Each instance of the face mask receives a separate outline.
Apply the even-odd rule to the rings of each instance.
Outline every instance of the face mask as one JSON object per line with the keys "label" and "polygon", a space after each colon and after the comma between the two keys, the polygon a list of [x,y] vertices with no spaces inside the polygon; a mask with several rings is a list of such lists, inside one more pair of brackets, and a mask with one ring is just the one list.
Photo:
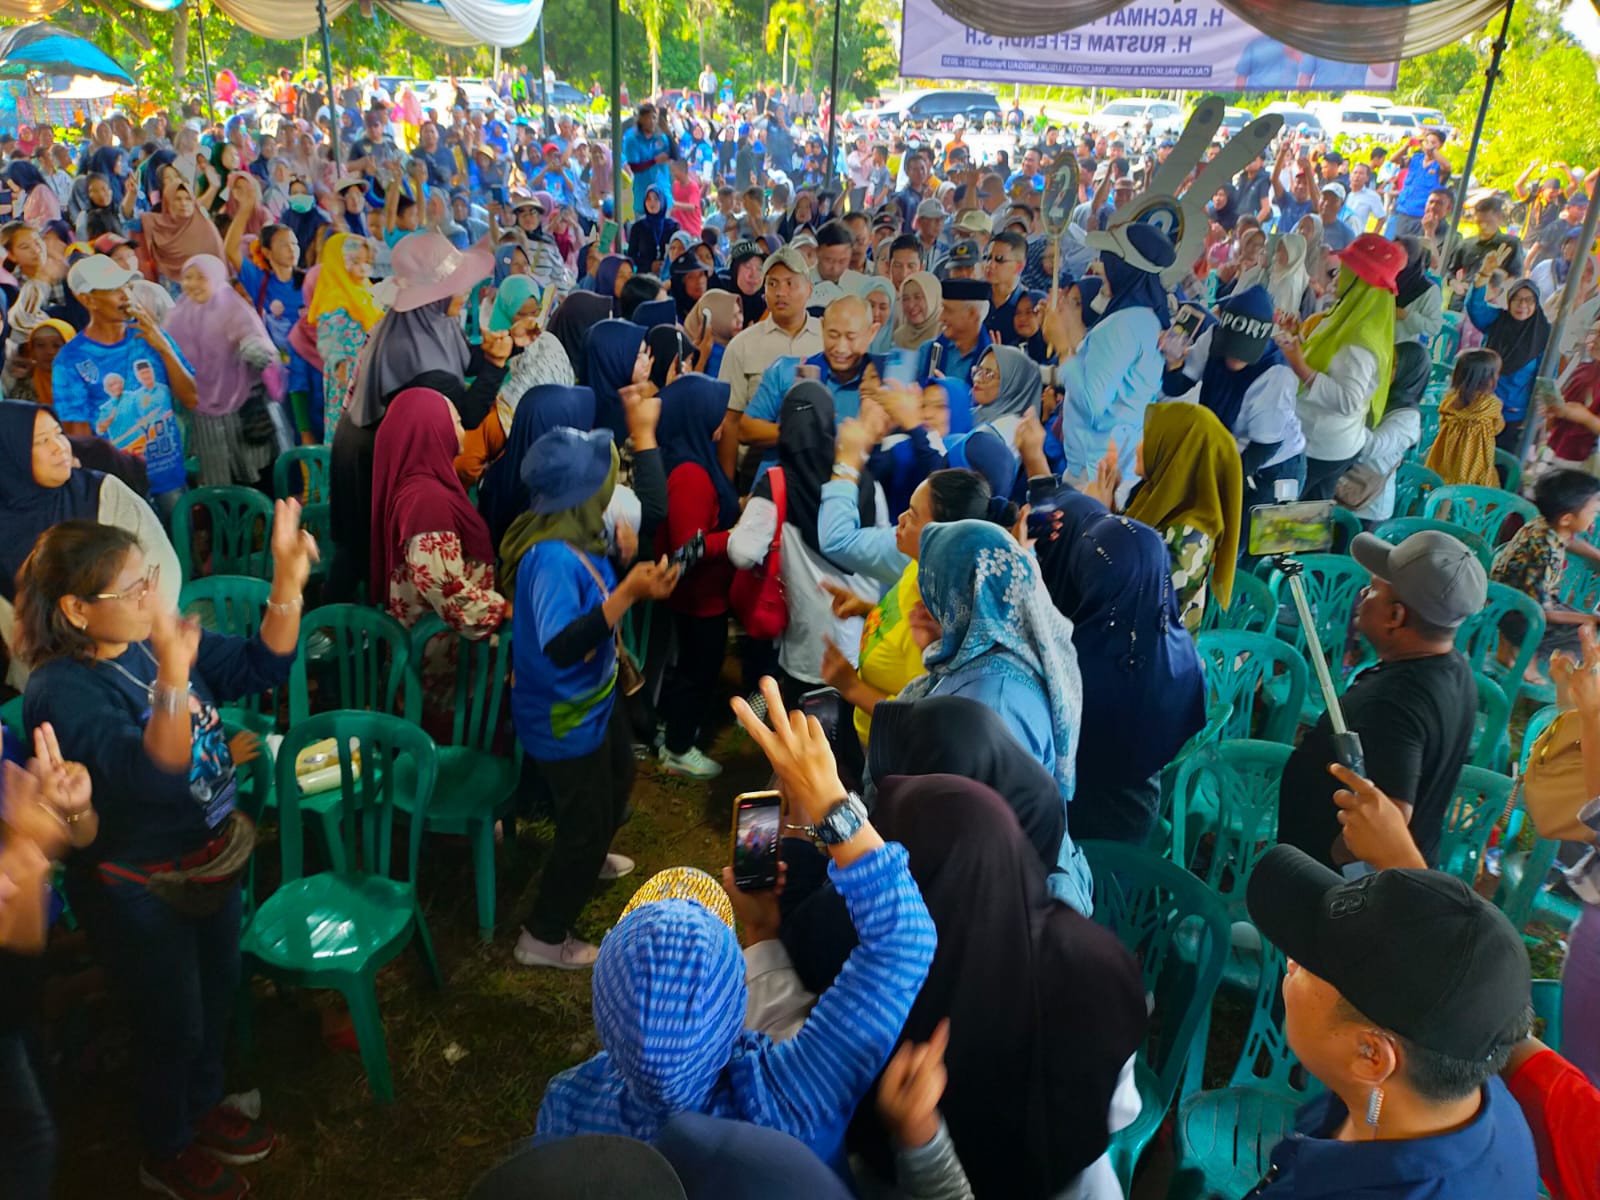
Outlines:
{"label": "face mask", "polygon": [[305,213],[311,211],[316,199],[310,194],[296,194],[288,197],[288,207],[298,213]]}

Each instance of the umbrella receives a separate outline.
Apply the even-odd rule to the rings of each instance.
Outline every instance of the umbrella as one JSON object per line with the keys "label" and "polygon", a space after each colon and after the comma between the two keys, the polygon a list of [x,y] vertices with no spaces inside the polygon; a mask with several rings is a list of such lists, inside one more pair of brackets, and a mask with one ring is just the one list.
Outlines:
{"label": "umbrella", "polygon": [[35,73],[62,76],[88,75],[132,86],[134,81],[116,61],[85,39],[65,32],[44,21],[38,21],[0,31],[0,79],[19,79]]}

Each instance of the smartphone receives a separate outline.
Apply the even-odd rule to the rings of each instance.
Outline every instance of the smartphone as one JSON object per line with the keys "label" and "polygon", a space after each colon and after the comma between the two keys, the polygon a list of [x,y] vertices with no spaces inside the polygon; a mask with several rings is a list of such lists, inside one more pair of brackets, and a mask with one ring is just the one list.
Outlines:
{"label": "smartphone", "polygon": [[744,891],[769,890],[777,885],[782,821],[780,797],[776,790],[743,793],[735,797],[731,857],[735,885]]}
{"label": "smartphone", "polygon": [[1186,340],[1192,344],[1204,320],[1204,311],[1194,305],[1186,303],[1181,308],[1172,322],[1172,327],[1180,332]]}
{"label": "smartphone", "polygon": [[608,254],[614,251],[616,239],[618,232],[618,224],[613,220],[606,220],[602,226],[599,243],[604,254]]}
{"label": "smartphone", "polygon": [[1248,553],[1258,557],[1319,552],[1331,549],[1333,542],[1333,500],[1323,501],[1297,501],[1283,504],[1259,505],[1252,508]]}
{"label": "smartphone", "polygon": [[681,567],[685,573],[699,563],[705,555],[705,536],[703,531],[697,531],[690,539],[682,544],[670,557],[670,565]]}
{"label": "smartphone", "polygon": [[927,371],[927,377],[931,380],[941,368],[943,351],[943,346],[937,341],[930,343],[929,359]]}
{"label": "smartphone", "polygon": [[1047,539],[1051,531],[1054,515],[1059,509],[1059,483],[1052,475],[1029,480],[1028,499],[1029,512],[1027,524],[1027,535],[1036,540]]}
{"label": "smartphone", "polygon": [[916,361],[916,352],[903,349],[897,349],[882,355],[882,363],[879,368],[880,374],[885,383],[892,383],[909,387],[917,384]]}
{"label": "smartphone", "polygon": [[799,704],[802,712],[817,719],[832,746],[836,741],[840,722],[840,713],[843,703],[841,694],[833,687],[823,687],[806,692],[800,698]]}

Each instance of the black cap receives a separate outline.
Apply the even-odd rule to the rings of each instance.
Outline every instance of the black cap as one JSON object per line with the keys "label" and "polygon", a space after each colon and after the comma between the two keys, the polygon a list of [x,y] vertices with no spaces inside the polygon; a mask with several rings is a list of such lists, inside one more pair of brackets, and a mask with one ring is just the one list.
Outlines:
{"label": "black cap", "polygon": [[946,260],[948,265],[959,266],[969,266],[976,267],[981,260],[981,252],[975,240],[966,239],[956,243],[950,250]]}
{"label": "black cap", "polygon": [[1250,920],[1290,958],[1337,989],[1346,1000],[1376,1024],[1434,1052],[1467,1062],[1479,1062],[1526,1035],[1525,1018],[1531,1002],[1530,966],[1522,939],[1506,917],[1459,879],[1437,871],[1389,869],[1350,882],[1291,845],[1277,845],[1265,852],[1246,886]]}
{"label": "black cap", "polygon": [[992,288],[986,281],[977,279],[953,279],[942,282],[942,299],[973,302],[982,301],[990,301],[992,297]]}

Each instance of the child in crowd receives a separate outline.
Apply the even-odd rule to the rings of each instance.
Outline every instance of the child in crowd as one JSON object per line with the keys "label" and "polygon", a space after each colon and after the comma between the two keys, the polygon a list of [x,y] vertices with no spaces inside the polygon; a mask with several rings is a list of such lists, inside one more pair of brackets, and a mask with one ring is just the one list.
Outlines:
{"label": "child in crowd", "polygon": [[[1534,487],[1534,501],[1541,515],[1525,525],[1497,553],[1490,573],[1491,579],[1526,593],[1543,608],[1547,624],[1536,655],[1526,670],[1525,681],[1538,685],[1547,682],[1539,667],[1554,650],[1577,651],[1581,626],[1600,623],[1600,614],[1577,610],[1559,601],[1558,593],[1569,549],[1594,564],[1600,564],[1600,551],[1582,536],[1589,532],[1600,509],[1600,479],[1580,471],[1559,468],[1544,475]],[[1509,614],[1500,621],[1502,661],[1513,660],[1527,633],[1526,620],[1518,614]]]}
{"label": "child in crowd", "polygon": [[1493,350],[1479,349],[1462,352],[1456,360],[1448,393],[1439,406],[1440,428],[1427,457],[1426,466],[1440,476],[1444,483],[1498,487],[1501,483],[1494,464],[1495,439],[1505,426],[1501,401],[1495,390],[1500,378],[1500,358]]}

